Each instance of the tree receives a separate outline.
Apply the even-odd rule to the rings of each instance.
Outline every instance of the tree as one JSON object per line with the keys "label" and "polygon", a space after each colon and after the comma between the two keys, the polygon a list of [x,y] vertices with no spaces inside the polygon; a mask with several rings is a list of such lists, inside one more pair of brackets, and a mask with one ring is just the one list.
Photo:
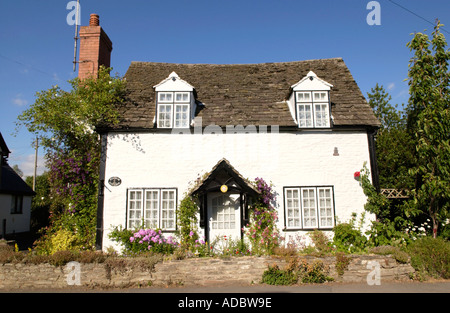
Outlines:
{"label": "tree", "polygon": [[22,178],[23,176],[23,172],[16,163],[12,168],[16,173],[18,175]]}
{"label": "tree", "polygon": [[119,117],[117,107],[122,103],[125,89],[125,82],[117,76],[113,77],[109,75],[110,69],[100,68],[98,78],[92,78],[83,80],[75,79],[69,81],[72,89],[66,92],[57,86],[37,93],[35,103],[18,117],[17,126],[23,126],[40,138],[41,143],[45,149],[45,156],[49,174],[50,195],[52,199],[50,213],[51,223],[42,241],[47,251],[51,248],[47,239],[61,230],[69,230],[77,234],[79,246],[92,247],[95,240],[95,232],[97,197],[98,171],[100,159],[100,143],[99,136],[95,131],[95,127],[104,124],[113,124],[117,122]]}
{"label": "tree", "polygon": [[449,217],[450,195],[450,74],[448,68],[450,55],[444,35],[438,30],[442,26],[438,20],[430,39],[426,34],[416,33],[413,38],[407,45],[414,54],[410,61],[408,77],[408,82],[410,89],[410,96],[407,109],[408,117],[407,124],[408,130],[414,141],[416,148],[414,152],[415,164],[409,172],[415,180],[415,187],[412,191],[412,200],[408,202],[408,213],[412,215],[426,214],[431,218],[433,225],[433,237],[437,237],[438,225]]}
{"label": "tree", "polygon": [[381,125],[376,137],[375,144],[379,174],[380,187],[385,188],[409,189],[413,187],[413,182],[408,173],[408,170],[411,166],[413,161],[412,154],[413,147],[411,143],[411,139],[406,127],[406,115],[403,110],[398,110],[396,105],[391,105],[391,96],[385,90],[383,86],[378,84],[367,93],[370,106],[373,108],[375,114],[380,121]]}

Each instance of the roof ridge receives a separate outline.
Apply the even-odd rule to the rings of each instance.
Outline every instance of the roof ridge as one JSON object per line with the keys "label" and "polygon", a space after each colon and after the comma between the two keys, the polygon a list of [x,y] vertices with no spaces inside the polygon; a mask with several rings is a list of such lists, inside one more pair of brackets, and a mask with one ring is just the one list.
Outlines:
{"label": "roof ridge", "polygon": [[308,62],[317,61],[333,61],[331,60],[339,61],[343,61],[343,57],[333,57],[335,58],[312,59],[303,60],[289,61],[272,62],[250,63],[227,63],[223,64],[215,63],[185,63],[163,62],[141,61],[131,61],[131,64],[142,65],[140,64],[169,65],[173,65],[194,66],[198,65],[211,66],[243,66],[256,65],[279,64],[288,64]]}

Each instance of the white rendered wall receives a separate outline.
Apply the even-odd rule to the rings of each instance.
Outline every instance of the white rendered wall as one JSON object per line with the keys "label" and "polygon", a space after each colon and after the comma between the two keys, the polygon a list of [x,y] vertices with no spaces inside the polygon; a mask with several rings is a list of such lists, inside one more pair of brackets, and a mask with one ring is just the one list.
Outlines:
{"label": "white rendered wall", "polygon": [[31,231],[30,230],[31,202],[32,198],[31,196],[23,196],[23,205],[21,214],[11,214],[11,206],[12,196],[8,194],[0,194],[0,235],[2,235],[3,229],[3,220],[6,219],[6,234],[18,233]]}
{"label": "white rendered wall", "polygon": [[[334,186],[334,202],[336,218],[340,223],[350,220],[352,212],[358,213],[358,219],[363,211],[366,198],[358,181],[354,179],[354,172],[361,170],[365,161],[370,169],[367,132],[363,131],[325,131],[291,133],[245,134],[180,134],[142,133],[138,134],[124,133],[112,133],[108,135],[105,181],[103,249],[116,244],[107,238],[112,226],[126,225],[127,188],[178,188],[178,201],[182,199],[194,180],[212,169],[221,158],[226,158],[242,176],[252,180],[257,177],[261,177],[267,181],[272,183],[277,194],[277,207],[279,214],[278,227],[281,231],[285,227],[284,220],[283,187],[292,186],[311,186],[330,185]],[[108,184],[108,178],[118,176],[122,182],[120,186],[113,187]],[[308,231],[300,232],[287,231],[284,235],[293,236],[298,233],[306,234]],[[335,146],[338,150],[340,156],[333,156]],[[367,213],[366,221],[374,218]]]}

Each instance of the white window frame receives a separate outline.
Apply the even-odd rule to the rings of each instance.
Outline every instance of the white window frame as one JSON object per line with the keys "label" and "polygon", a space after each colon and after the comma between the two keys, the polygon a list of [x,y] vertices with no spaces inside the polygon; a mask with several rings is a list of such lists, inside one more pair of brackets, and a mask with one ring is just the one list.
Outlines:
{"label": "white window frame", "polygon": [[[145,198],[143,212],[143,223],[146,228],[159,228],[160,210],[160,189],[147,189],[143,192],[145,193]],[[156,200],[152,195],[156,193]],[[155,206],[155,201],[156,203],[156,209]],[[156,213],[156,216],[153,215]],[[151,195],[149,198],[149,194]]]}
{"label": "white window frame", "polygon": [[[159,91],[157,98],[157,128],[186,128],[190,127],[190,104],[191,92],[167,92]],[[183,119],[177,118],[177,108],[182,108],[187,106],[187,118]],[[161,110],[164,105],[165,108],[170,107],[170,112],[166,112],[163,114],[169,114],[170,117],[168,119],[161,116]],[[168,126],[166,125],[165,121],[169,121]],[[170,100],[167,100],[168,95],[170,95]],[[181,97],[181,99],[177,101],[177,97]]]}
{"label": "white window frame", "polygon": [[[300,129],[301,128],[312,128],[314,127],[313,118],[314,113],[313,112],[313,107],[312,103],[298,103],[297,106],[297,111],[298,117],[297,117]],[[305,107],[303,108],[309,107],[309,110],[310,118],[305,117],[301,117],[301,107]],[[305,109],[305,113],[306,115],[306,111]]]}
{"label": "white window frame", "polygon": [[[127,211],[127,228],[134,229],[138,227],[142,224],[143,197],[143,190],[139,189],[140,190],[133,189],[135,190],[128,190]],[[141,196],[136,197],[137,193]],[[131,195],[135,195],[134,197]],[[134,214],[131,213],[134,212]]]}
{"label": "white window frame", "polygon": [[[174,128],[185,128],[189,127],[189,114],[190,116],[189,104],[187,103],[177,103],[175,104],[174,117]],[[182,114],[183,116],[183,107],[186,107],[186,117],[187,118],[183,119]],[[177,108],[181,108],[181,112],[177,112]],[[177,114],[180,114],[181,118],[177,118]]]}
{"label": "white window frame", "polygon": [[[127,209],[127,222],[126,224],[128,229],[135,229],[142,226],[155,229],[158,228],[164,231],[172,231],[176,230],[176,219],[177,197],[177,188],[146,188],[138,189],[134,188],[128,190]],[[157,215],[156,213],[157,219],[156,224],[153,216],[151,214],[155,209],[152,205],[155,201],[155,198],[148,199],[148,193],[151,194],[157,192]],[[172,193],[173,197],[164,200],[164,194],[169,194]],[[140,199],[132,198],[132,194],[135,194],[140,193]],[[132,210],[136,212],[135,217],[131,218],[131,212]],[[163,211],[167,212],[169,216],[166,216]],[[167,223],[170,223],[169,227],[167,227]],[[149,200],[151,202],[149,208]],[[165,209],[166,206],[169,209]]]}
{"label": "white window frame", "polygon": [[[175,92],[174,99],[173,103],[188,103],[189,105],[190,101],[190,92]],[[186,100],[180,99],[182,100],[177,100],[177,96],[181,95],[180,96],[183,98],[184,94],[185,96],[186,94],[187,98]]]}
{"label": "white window frame", "polygon": [[[285,228],[288,230],[300,230],[323,229],[332,229],[335,225],[334,189],[333,186],[303,186],[301,187],[284,187],[285,206],[284,210],[285,218]],[[298,199],[298,207],[292,205],[291,207],[289,200],[294,200],[293,191],[297,191]],[[325,192],[329,190],[329,197],[321,197],[321,191]],[[310,193],[312,190],[312,198],[306,198],[304,192]],[[307,223],[307,218],[312,218],[315,223]],[[299,219],[300,223],[296,224],[294,219]],[[310,210],[313,210],[314,215],[310,216]],[[292,196],[287,195],[292,191]],[[291,224],[289,219],[295,222]],[[305,214],[307,209],[309,215]],[[291,210],[293,214],[289,214]],[[329,222],[331,218],[331,226]],[[328,207],[326,204],[328,201]]]}
{"label": "white window frame", "polygon": [[[334,205],[333,188],[331,187],[318,187],[317,190],[317,201],[318,215],[318,219],[319,225],[323,228],[330,228],[334,227]],[[321,196],[321,191],[329,191],[329,197],[325,197],[323,200],[324,201],[324,205],[322,205],[321,200],[322,200]],[[332,220],[330,226],[327,221],[323,224],[322,219],[328,219]],[[330,210],[330,214],[327,214],[326,210]],[[329,200],[329,208],[327,205],[327,200]]]}
{"label": "white window frame", "polygon": [[[157,122],[158,128],[172,128],[173,124],[173,104],[171,103],[159,103],[158,106],[158,115]],[[162,113],[161,111],[161,107],[170,107],[170,111],[169,113],[167,112]],[[161,114],[169,114],[169,119],[161,117]],[[167,127],[164,122],[168,121],[167,120],[169,121],[169,125]],[[164,124],[162,125],[159,123],[163,122]]]}
{"label": "white window frame", "polygon": [[[174,96],[173,92],[158,92],[158,103],[173,103],[174,101]],[[167,100],[167,96],[170,95],[171,100]],[[164,95],[166,99],[163,99],[163,97]]]}
{"label": "white window frame", "polygon": [[[161,189],[161,197],[160,204],[161,202],[160,211],[160,228],[164,230],[176,230],[176,189]],[[173,193],[173,198],[169,198],[165,199],[164,196],[165,193]],[[167,227],[166,223],[173,224],[168,226]],[[172,217],[171,215],[172,212]]]}
{"label": "white window frame", "polygon": [[[300,128],[331,128],[330,117],[330,112],[329,91],[296,91],[296,106],[298,126]],[[310,118],[301,117],[299,109],[309,107],[311,115]],[[310,95],[307,98],[306,95]]]}
{"label": "white window frame", "polygon": [[[301,213],[300,192],[299,188],[285,188],[285,201],[286,227],[296,229],[301,228],[302,224]],[[297,192],[297,196],[293,195],[295,190]],[[290,196],[288,195],[289,191],[291,194]],[[296,200],[296,205],[294,204]]]}
{"label": "white window frame", "polygon": [[[329,107],[328,103],[316,103],[318,102],[314,103],[314,119],[315,127],[318,128],[329,128],[330,126]],[[321,108],[318,111],[317,107]]]}

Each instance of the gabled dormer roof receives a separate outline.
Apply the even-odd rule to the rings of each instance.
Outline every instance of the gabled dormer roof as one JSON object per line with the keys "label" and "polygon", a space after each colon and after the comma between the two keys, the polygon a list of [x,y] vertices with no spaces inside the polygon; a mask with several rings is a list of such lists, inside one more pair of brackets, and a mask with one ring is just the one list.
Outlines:
{"label": "gabled dormer roof", "polygon": [[181,79],[176,72],[173,71],[169,76],[153,87],[156,91],[193,91],[194,87],[184,80]]}
{"label": "gabled dormer roof", "polygon": [[[341,58],[327,59],[277,63],[220,65],[214,64],[181,64],[142,62],[132,62],[126,74],[128,95],[126,103],[121,109],[121,120],[117,128],[122,129],[155,129],[154,119],[157,88],[161,87],[163,83],[169,83],[171,77],[190,86],[195,86],[196,99],[203,104],[195,115],[202,118],[202,126],[214,124],[224,127],[228,125],[278,125],[282,127],[298,127],[291,114],[287,102],[293,87],[312,71],[320,82],[332,85],[330,92],[331,112],[333,119],[333,127],[378,127],[380,124],[345,64]],[[173,73],[177,74],[178,78]]]}
{"label": "gabled dormer roof", "polygon": [[309,72],[309,73],[298,82],[290,87],[292,88],[291,89],[295,91],[300,90],[329,90],[334,86],[320,78],[312,71]]}

